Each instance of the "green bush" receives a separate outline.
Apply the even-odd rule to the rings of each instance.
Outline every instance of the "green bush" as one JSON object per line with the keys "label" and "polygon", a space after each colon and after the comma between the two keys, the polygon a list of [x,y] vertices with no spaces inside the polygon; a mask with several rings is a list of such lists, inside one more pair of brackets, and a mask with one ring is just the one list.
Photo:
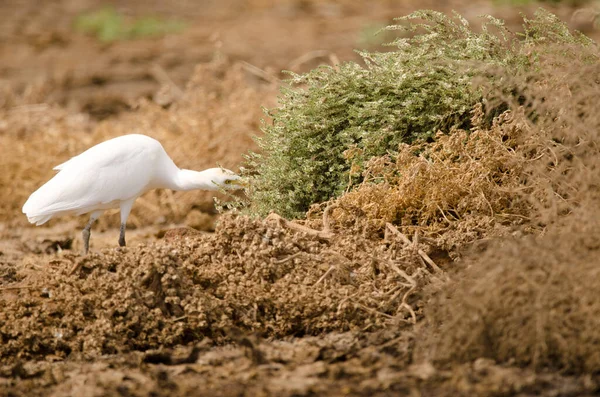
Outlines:
{"label": "green bush", "polygon": [[[524,17],[524,33],[518,36],[505,28],[502,21],[486,15],[481,33],[474,32],[466,20],[457,14],[450,17],[435,11],[419,11],[399,19],[399,24],[385,28],[412,33],[411,37],[398,39],[391,44],[395,49],[390,52],[360,52],[365,65],[349,62],[334,67],[322,66],[303,75],[291,74],[290,85],[282,88],[278,107],[267,112],[273,123],[263,123],[264,135],[256,139],[262,152],[249,154],[246,165],[251,171],[248,192],[251,204],[250,213],[262,216],[274,211],[288,218],[302,217],[310,205],[335,198],[360,181],[365,162],[372,158],[395,152],[400,143],[410,143],[418,139],[430,140],[437,131],[450,132],[454,127],[469,128],[471,110],[476,103],[483,102],[485,85],[503,83],[494,79],[494,70],[508,71],[535,67],[537,51],[542,51],[545,43],[588,45],[590,41],[583,36],[574,34],[553,14],[540,9],[532,21]],[[486,84],[477,86],[472,83],[475,76],[485,76]]]}

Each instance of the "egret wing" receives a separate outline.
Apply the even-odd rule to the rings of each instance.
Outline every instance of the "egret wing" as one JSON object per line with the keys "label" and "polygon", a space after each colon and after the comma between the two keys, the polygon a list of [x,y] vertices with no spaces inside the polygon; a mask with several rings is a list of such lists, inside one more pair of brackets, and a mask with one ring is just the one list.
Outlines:
{"label": "egret wing", "polygon": [[22,209],[29,217],[48,214],[73,212],[78,213],[84,213],[112,203],[137,197],[148,189],[151,183],[155,169],[154,161],[156,156],[151,151],[144,147],[133,148],[129,147],[114,147],[109,150],[97,151],[89,150],[59,166],[60,171],[49,181],[35,192],[31,196]]}

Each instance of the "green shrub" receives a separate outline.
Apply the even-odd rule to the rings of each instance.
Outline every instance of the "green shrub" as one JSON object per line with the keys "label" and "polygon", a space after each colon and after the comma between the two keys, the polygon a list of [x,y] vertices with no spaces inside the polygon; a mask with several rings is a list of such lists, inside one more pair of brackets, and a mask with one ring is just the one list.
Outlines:
{"label": "green shrub", "polygon": [[290,85],[282,88],[278,107],[266,112],[272,121],[263,123],[264,135],[256,139],[262,152],[249,154],[246,166],[250,170],[248,194],[251,203],[250,212],[261,217],[273,210],[287,218],[302,217],[310,205],[337,197],[360,181],[365,162],[372,158],[395,152],[399,144],[432,139],[436,131],[449,132],[454,128],[470,128],[470,111],[477,102],[484,102],[484,86],[471,84],[474,77],[484,75],[489,84],[503,84],[495,79],[492,70],[512,70],[535,67],[537,46],[546,43],[589,43],[579,36],[571,34],[565,25],[552,14],[540,9],[533,20],[524,19],[525,34],[521,37],[504,28],[503,21],[487,16],[480,33],[474,32],[465,19],[456,14],[451,17],[432,11],[419,11],[397,20],[400,24],[387,27],[389,31],[399,30],[410,33],[411,37],[398,39],[391,44],[395,49],[390,52],[360,52],[365,64],[347,62],[334,67],[322,66],[303,75],[291,74]]}

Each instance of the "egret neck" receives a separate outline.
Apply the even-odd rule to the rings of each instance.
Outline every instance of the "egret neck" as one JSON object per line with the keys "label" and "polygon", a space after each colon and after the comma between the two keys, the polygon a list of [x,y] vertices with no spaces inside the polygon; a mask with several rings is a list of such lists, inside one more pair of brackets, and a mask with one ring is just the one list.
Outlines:
{"label": "egret neck", "polygon": [[204,190],[209,190],[214,191],[218,190],[218,186],[213,181],[212,177],[214,174],[211,170],[199,171],[184,169],[179,169],[176,178],[173,179],[174,187],[169,187],[174,190],[187,191],[199,189]]}

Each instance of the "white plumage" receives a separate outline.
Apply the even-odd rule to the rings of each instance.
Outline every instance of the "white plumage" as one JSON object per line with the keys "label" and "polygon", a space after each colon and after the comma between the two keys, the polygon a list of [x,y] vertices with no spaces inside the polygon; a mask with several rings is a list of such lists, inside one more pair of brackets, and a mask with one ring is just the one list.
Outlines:
{"label": "white plumage", "polygon": [[175,190],[217,190],[219,186],[230,189],[240,189],[236,181],[240,178],[231,171],[219,168],[212,168],[200,172],[178,168],[158,141],[145,135],[131,134],[108,140],[93,147],[54,168],[58,173],[50,180],[31,195],[24,205],[22,210],[27,216],[29,222],[40,225],[55,217],[71,214],[79,215],[91,212],[90,221],[83,232],[84,244],[84,252],[88,251],[90,230],[93,222],[107,209],[120,208],[121,214],[121,235],[119,241],[121,247],[125,245],[125,225],[135,199],[147,191],[157,188],[167,188]]}

